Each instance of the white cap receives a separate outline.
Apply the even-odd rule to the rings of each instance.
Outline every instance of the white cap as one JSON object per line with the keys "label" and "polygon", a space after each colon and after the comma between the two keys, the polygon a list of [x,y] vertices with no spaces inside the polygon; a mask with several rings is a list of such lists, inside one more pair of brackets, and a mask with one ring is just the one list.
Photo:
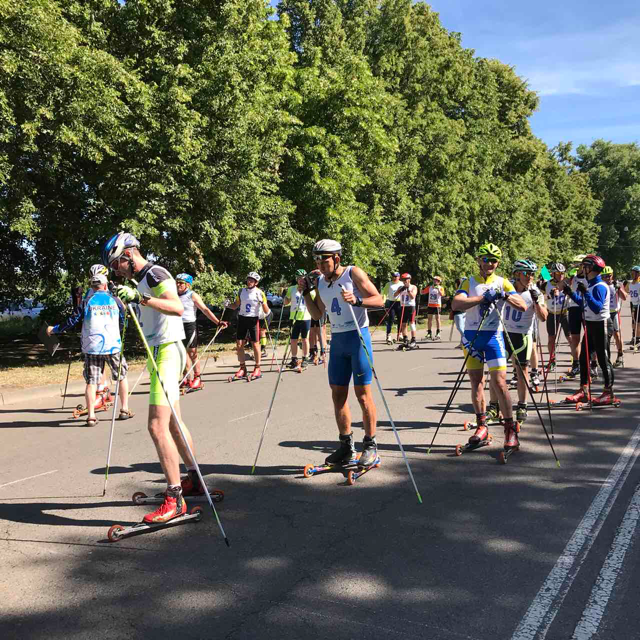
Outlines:
{"label": "white cap", "polygon": [[91,285],[103,285],[108,283],[108,280],[106,276],[102,274],[98,274],[98,275],[93,276],[90,281]]}

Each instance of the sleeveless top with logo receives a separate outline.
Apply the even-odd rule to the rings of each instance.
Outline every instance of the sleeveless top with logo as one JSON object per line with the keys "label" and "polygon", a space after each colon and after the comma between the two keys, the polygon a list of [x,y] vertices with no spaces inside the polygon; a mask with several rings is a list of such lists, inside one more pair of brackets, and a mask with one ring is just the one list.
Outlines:
{"label": "sleeveless top with logo", "polygon": [[[341,287],[347,291],[352,291],[359,298],[363,297],[353,281],[351,275],[352,266],[347,266],[338,280],[328,283],[323,275],[319,278],[317,286],[318,294],[324,305],[330,320],[332,333],[338,333],[357,330],[352,314],[349,309],[350,305],[343,300],[341,293]],[[369,320],[366,308],[352,306],[352,310],[358,325],[361,329],[369,326]]]}
{"label": "sleeveless top with logo", "polygon": [[183,323],[190,323],[196,321],[196,309],[195,304],[193,300],[193,292],[190,288],[185,293],[179,296],[184,308],[182,319]]}

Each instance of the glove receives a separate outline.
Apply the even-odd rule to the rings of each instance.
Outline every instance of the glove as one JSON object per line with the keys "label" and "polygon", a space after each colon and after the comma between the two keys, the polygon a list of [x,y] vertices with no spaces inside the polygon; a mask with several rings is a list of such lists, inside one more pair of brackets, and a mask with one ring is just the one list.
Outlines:
{"label": "glove", "polygon": [[116,293],[119,299],[126,304],[131,303],[138,303],[141,301],[142,297],[138,290],[128,286],[121,285],[116,288]]}
{"label": "glove", "polygon": [[484,304],[489,305],[494,303],[495,301],[504,297],[504,292],[502,291],[489,289],[483,294]]}
{"label": "glove", "polygon": [[304,278],[304,288],[301,295],[305,296],[307,295],[316,288],[318,276],[311,273],[308,273]]}
{"label": "glove", "polygon": [[531,297],[534,302],[537,302],[539,298],[539,291],[536,289],[531,289],[530,292]]}
{"label": "glove", "polygon": [[569,296],[573,293],[571,287],[567,284],[565,284],[562,290],[565,295]]}
{"label": "glove", "polygon": [[587,292],[587,288],[584,284],[583,282],[579,282],[577,286],[577,291],[581,293],[581,294],[585,294]]}
{"label": "glove", "polygon": [[621,289],[622,285],[619,281],[616,281],[615,286],[615,290],[617,291]]}
{"label": "glove", "polygon": [[627,286],[628,282],[629,281],[625,280],[622,282],[622,286],[625,287]]}
{"label": "glove", "polygon": [[407,290],[407,286],[405,286],[403,285],[402,287],[398,289],[398,292],[401,292]]}

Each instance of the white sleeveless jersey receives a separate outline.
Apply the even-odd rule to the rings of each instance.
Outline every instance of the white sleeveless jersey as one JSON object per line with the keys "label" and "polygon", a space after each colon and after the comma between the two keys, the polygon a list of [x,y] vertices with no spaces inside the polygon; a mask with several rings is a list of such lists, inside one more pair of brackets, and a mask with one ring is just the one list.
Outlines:
{"label": "white sleeveless jersey", "polygon": [[[546,300],[547,298],[549,312],[555,315],[567,312],[569,300],[560,287],[564,286],[563,281],[559,284],[551,280],[546,283],[545,288]],[[558,289],[558,295],[554,296],[550,293],[553,288]]]}
{"label": "white sleeveless jersey", "polygon": [[[185,336],[182,319],[178,316],[166,315],[147,306],[139,305],[139,311],[140,323],[149,346],[155,346],[183,340]],[[173,291],[177,295],[177,286],[175,281],[167,270],[160,266],[148,263],[139,274],[140,280],[137,286],[138,291],[142,294],[147,293],[153,297],[159,297],[167,290]]]}
{"label": "white sleeveless jersey", "polygon": [[629,300],[633,306],[637,306],[640,302],[640,279],[636,282],[629,282]]}
{"label": "white sleeveless jersey", "polygon": [[[514,286],[507,280],[499,276],[491,275],[486,280],[480,276],[467,278],[461,284],[456,294],[463,293],[470,297],[482,296],[487,290],[493,290],[511,292],[515,291]],[[500,311],[502,303],[498,302],[498,308],[493,308],[486,318],[480,330],[485,331],[502,332],[503,328],[500,319]],[[466,311],[465,326],[465,330],[478,330],[483,315],[482,304],[479,304]]]}
{"label": "white sleeveless jersey", "polygon": [[[416,298],[412,298],[409,293],[409,290],[406,290],[401,293],[400,298],[399,298],[403,307],[416,307],[416,302],[417,296],[416,294]],[[412,288],[415,285],[411,285]]]}
{"label": "white sleeveless jersey", "polygon": [[431,285],[428,290],[428,307],[436,307],[440,308],[442,305],[442,293],[443,289],[440,285],[436,286]]}
{"label": "white sleeveless jersey", "polygon": [[[571,287],[572,291],[575,293],[577,290],[578,283],[582,282],[588,288],[588,282],[586,278],[582,277],[574,276],[572,280]],[[578,307],[579,305],[575,303],[571,297],[569,297],[567,307],[569,308],[574,307]]]}
{"label": "white sleeveless jersey", "polygon": [[179,296],[180,300],[183,304],[184,310],[182,317],[183,323],[190,323],[196,321],[196,310],[194,302],[192,297],[194,292],[190,289],[188,289],[184,294]]}
{"label": "white sleeveless jersey", "polygon": [[589,292],[593,292],[598,287],[603,288],[606,292],[606,298],[603,307],[599,313],[594,313],[585,300],[584,312],[586,321],[595,321],[610,320],[610,302],[609,285],[602,281],[599,281],[594,284],[589,286],[588,287]]}
{"label": "white sleeveless jersey", "polygon": [[614,285],[608,285],[610,294],[609,298],[610,302],[610,313],[616,313],[619,309],[619,299]]}
{"label": "white sleeveless jersey", "polygon": [[260,313],[259,311],[266,299],[264,292],[256,286],[250,289],[245,287],[240,290],[239,295],[240,300],[239,315],[250,317],[259,317]]}
{"label": "white sleeveless jersey", "polygon": [[[317,286],[318,294],[324,305],[330,320],[332,334],[357,330],[353,320],[352,314],[348,307],[351,306],[343,300],[341,293],[341,287],[347,291],[352,291],[359,298],[363,297],[351,277],[352,266],[348,266],[337,280],[329,284],[323,276],[319,278]],[[369,326],[369,320],[366,308],[352,306],[356,321],[361,329]]]}
{"label": "white sleeveless jersey", "polygon": [[[527,310],[524,312],[512,306],[507,302],[504,306],[503,311],[503,318],[507,331],[511,333],[526,334],[532,333],[535,313],[535,306],[531,294],[529,290],[517,294],[521,296],[527,305]],[[539,303],[543,304],[543,297],[536,286],[531,288],[539,292]]]}

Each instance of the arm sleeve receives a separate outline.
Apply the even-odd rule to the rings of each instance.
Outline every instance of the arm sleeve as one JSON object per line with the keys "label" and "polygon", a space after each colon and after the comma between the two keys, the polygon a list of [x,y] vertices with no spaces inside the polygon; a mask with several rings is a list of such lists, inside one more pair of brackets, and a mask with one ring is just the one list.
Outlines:
{"label": "arm sleeve", "polygon": [[461,284],[459,289],[457,290],[455,295],[462,294],[466,295],[467,297],[469,294],[469,280],[465,279]]}
{"label": "arm sleeve", "polygon": [[513,284],[506,279],[504,279],[503,282],[503,291],[511,293],[515,292],[515,288]]}
{"label": "arm sleeve", "polygon": [[70,316],[67,320],[53,327],[53,333],[58,334],[63,333],[76,326],[80,322],[84,315],[84,311],[86,304],[83,300],[82,305],[78,308],[74,314]]}

